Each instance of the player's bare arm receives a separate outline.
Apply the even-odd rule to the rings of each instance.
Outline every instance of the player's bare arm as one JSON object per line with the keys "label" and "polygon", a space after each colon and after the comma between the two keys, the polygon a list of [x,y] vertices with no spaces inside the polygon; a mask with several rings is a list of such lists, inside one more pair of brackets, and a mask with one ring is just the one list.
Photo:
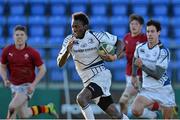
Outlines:
{"label": "player's bare arm", "polygon": [[70,54],[71,49],[72,49],[75,38],[76,37],[72,37],[70,41],[68,43],[66,51],[62,53],[59,53],[59,54],[57,58],[57,64],[60,68],[61,67],[66,63],[66,61],[68,58]]}
{"label": "player's bare arm", "polygon": [[133,84],[134,88],[138,88],[138,82],[139,82],[137,78],[137,73],[138,67],[135,62],[136,62],[137,58],[134,57],[133,59],[132,70],[132,78],[131,76],[132,86]]}
{"label": "player's bare arm", "polygon": [[35,78],[35,79],[32,84],[31,83],[28,89],[28,93],[30,94],[35,90],[36,86],[43,77],[44,76],[46,72],[46,68],[44,64],[43,64],[39,66],[38,69],[39,70]]}
{"label": "player's bare arm", "polygon": [[117,58],[116,54],[114,55],[108,54],[104,54],[106,55],[100,55],[103,60],[111,62],[116,60]]}
{"label": "player's bare arm", "polygon": [[125,48],[124,42],[123,42],[119,40],[117,41],[115,47],[116,45],[116,54],[118,59],[119,59],[125,56],[125,50],[124,52]]}
{"label": "player's bare arm", "polygon": [[5,87],[9,87],[10,85],[10,81],[8,80],[7,73],[7,65],[5,64],[0,64],[0,73],[2,77],[4,84]]}

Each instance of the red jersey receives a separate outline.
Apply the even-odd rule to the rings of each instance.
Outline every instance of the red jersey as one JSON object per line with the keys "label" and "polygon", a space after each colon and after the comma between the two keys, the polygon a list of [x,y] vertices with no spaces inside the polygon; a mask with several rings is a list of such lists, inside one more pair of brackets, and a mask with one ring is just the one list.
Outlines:
{"label": "red jersey", "polygon": [[39,53],[34,49],[28,46],[21,50],[16,49],[14,44],[9,46],[3,49],[1,59],[1,63],[3,64],[7,64],[8,69],[9,73],[9,79],[13,85],[19,85],[25,83],[32,83],[34,81],[35,77],[35,69],[36,65],[37,67],[43,64],[43,62],[41,58]]}
{"label": "red jersey", "polygon": [[[135,49],[137,44],[142,43],[147,41],[147,39],[146,34],[142,33],[141,33],[138,35],[133,37],[132,38],[131,33],[127,33],[129,34],[126,34],[123,40],[125,44],[125,50],[127,62],[126,69],[126,74],[130,76],[131,76],[132,70],[132,62],[134,54]],[[142,73],[140,69],[139,69],[137,74],[140,76],[142,75]]]}

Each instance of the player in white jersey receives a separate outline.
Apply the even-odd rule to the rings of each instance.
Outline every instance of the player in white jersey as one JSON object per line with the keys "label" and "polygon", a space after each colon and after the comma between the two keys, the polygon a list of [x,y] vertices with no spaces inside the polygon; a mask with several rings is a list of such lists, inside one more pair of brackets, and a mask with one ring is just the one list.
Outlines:
{"label": "player in white jersey", "polygon": [[[106,32],[95,32],[88,30],[88,25],[89,23],[88,18],[86,14],[79,12],[81,13],[74,13],[72,16],[72,34],[66,37],[63,43],[62,48],[57,58],[57,62],[58,66],[62,67],[65,63],[71,53],[73,59],[75,63],[76,69],[84,85],[84,87],[81,91],[77,96],[77,102],[80,106],[83,114],[86,119],[94,119],[94,115],[92,110],[89,104],[93,100],[94,100],[96,104],[112,118],[123,118],[126,116],[124,115],[118,111],[114,104],[113,100],[110,93],[111,79],[111,73],[104,65],[103,60],[112,61],[116,60],[120,55],[120,51],[122,51],[123,50],[121,41],[117,40],[117,36],[112,35]],[[98,51],[97,53],[98,47],[101,42],[105,42],[110,44],[116,46],[117,50],[115,51],[117,51],[115,55],[110,55],[108,54],[103,56],[99,56]]]}
{"label": "player in white jersey", "polygon": [[133,70],[132,75],[133,75],[132,79],[132,83],[135,85],[137,80],[135,76],[136,76],[137,72],[137,68],[141,68],[143,72],[143,81],[142,88],[140,92],[135,99],[132,106],[132,113],[136,116],[140,116],[143,112],[144,108],[154,103],[154,102],[158,102],[160,105],[162,110],[163,116],[165,119],[169,119],[172,117],[172,113],[173,107],[177,106],[176,105],[174,92],[171,85],[171,82],[166,73],[168,66],[168,65],[170,58],[170,54],[168,49],[164,47],[160,41],[159,42],[159,37],[161,29],[161,26],[159,22],[153,20],[149,20],[147,23],[147,28],[146,35],[147,33],[148,42],[140,44],[137,46],[134,54],[133,66]]}

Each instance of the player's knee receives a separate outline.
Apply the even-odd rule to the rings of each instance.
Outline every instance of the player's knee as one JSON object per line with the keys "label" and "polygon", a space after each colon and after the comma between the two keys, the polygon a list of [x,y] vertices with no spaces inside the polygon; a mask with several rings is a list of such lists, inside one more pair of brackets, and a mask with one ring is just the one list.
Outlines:
{"label": "player's knee", "polygon": [[143,113],[139,110],[133,107],[132,108],[132,114],[137,117],[141,116],[142,114]]}
{"label": "player's knee", "polygon": [[13,111],[13,112],[17,109],[16,106],[10,104],[8,108],[10,110],[8,111]]}
{"label": "player's knee", "polygon": [[8,110],[9,112],[10,117],[12,114],[14,114],[15,110],[15,108],[11,106],[9,106]]}
{"label": "player's knee", "polygon": [[81,106],[83,107],[84,106],[87,104],[87,100],[86,99],[83,95],[79,94],[78,94],[76,98],[76,102]]}
{"label": "player's knee", "polygon": [[79,105],[81,103],[82,99],[81,95],[78,94],[76,97],[76,101]]}

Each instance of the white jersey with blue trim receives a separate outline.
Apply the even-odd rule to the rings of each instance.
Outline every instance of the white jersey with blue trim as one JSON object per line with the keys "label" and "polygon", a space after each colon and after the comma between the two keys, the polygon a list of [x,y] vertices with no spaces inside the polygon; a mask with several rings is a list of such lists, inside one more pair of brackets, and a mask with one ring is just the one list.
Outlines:
{"label": "white jersey with blue trim", "polygon": [[[97,32],[89,31],[90,30],[86,31],[84,38],[80,39],[75,39],[72,49],[70,52],[72,56],[75,63],[76,69],[79,75],[83,81],[85,83],[92,78],[97,74],[102,71],[106,69],[104,66],[104,63],[100,56],[99,56],[97,52],[100,42],[105,42],[114,46],[117,41],[117,36],[115,36],[107,32]],[[72,34],[68,36],[64,40],[62,48],[60,52],[60,55],[64,53],[66,51],[68,43],[71,39],[72,38]]]}
{"label": "white jersey with blue trim", "polygon": [[154,78],[150,76],[145,72],[143,70],[143,82],[142,87],[147,88],[158,88],[167,85],[171,84],[171,82],[167,75],[167,72],[168,64],[170,60],[170,53],[168,49],[166,48],[160,43],[156,45],[152,48],[150,48],[148,47],[148,43],[146,42],[147,43],[142,43],[136,46],[136,49],[134,55],[135,58],[141,58],[144,65],[150,69],[153,70],[155,70],[156,66],[160,66],[162,68],[166,69],[166,70],[163,75],[159,80],[157,80]]}

